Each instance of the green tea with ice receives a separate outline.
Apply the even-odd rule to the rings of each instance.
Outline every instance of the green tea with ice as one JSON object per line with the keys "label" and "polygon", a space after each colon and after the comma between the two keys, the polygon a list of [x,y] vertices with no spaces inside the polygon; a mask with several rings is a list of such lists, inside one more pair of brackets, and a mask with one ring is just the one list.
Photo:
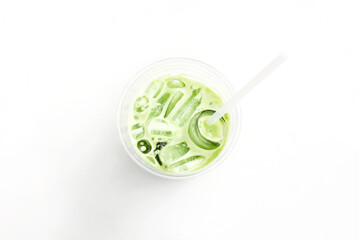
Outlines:
{"label": "green tea with ice", "polygon": [[150,83],[147,87],[136,99],[134,103],[130,118],[130,127],[133,143],[143,159],[153,166],[164,171],[176,173],[183,173],[197,170],[207,165],[217,157],[223,148],[227,139],[229,124],[229,118],[227,114],[214,124],[209,126],[207,119],[218,109],[223,105],[222,99],[213,91],[201,82],[196,81],[184,76],[172,76],[157,79]]}

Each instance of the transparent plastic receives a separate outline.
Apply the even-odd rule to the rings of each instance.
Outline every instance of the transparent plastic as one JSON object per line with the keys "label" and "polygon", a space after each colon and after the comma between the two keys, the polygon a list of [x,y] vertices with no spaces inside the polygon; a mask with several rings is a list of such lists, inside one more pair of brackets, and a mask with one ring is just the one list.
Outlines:
{"label": "transparent plastic", "polygon": [[185,75],[194,80],[202,82],[218,94],[222,99],[225,102],[232,97],[234,93],[234,89],[224,76],[212,67],[202,62],[196,60],[184,58],[171,58],[156,62],[146,67],[133,77],[121,96],[118,112],[118,126],[121,140],[124,146],[126,151],[133,160],[143,169],[157,176],[173,179],[185,179],[203,174],[217,167],[229,154],[235,145],[238,139],[241,123],[241,116],[240,105],[230,107],[228,112],[230,119],[229,134],[224,147],[219,155],[209,164],[199,169],[192,172],[182,173],[172,173],[161,170],[151,165],[144,160],[133,145],[131,139],[131,135],[129,127],[129,117],[135,100],[142,91],[154,80],[160,77],[170,75]]}

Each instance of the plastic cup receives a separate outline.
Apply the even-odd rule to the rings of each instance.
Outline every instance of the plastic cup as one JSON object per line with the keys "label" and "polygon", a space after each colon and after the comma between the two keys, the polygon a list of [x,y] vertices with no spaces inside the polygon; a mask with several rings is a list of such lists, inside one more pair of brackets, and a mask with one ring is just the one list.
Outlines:
{"label": "plastic cup", "polygon": [[217,167],[229,154],[235,145],[239,135],[241,123],[241,116],[240,105],[232,106],[228,112],[230,118],[229,131],[226,143],[218,156],[209,164],[195,171],[186,173],[174,173],[166,172],[155,167],[146,162],[137,151],[131,140],[131,134],[129,126],[129,117],[135,100],[138,96],[153,80],[166,75],[185,75],[194,80],[202,82],[218,94],[222,99],[225,102],[232,97],[234,93],[234,89],[224,76],[214,68],[202,62],[196,60],[184,58],[171,58],[156,62],[146,67],[134,76],[125,89],[121,97],[118,112],[118,126],[120,137],[126,151],[133,160],[143,169],[157,176],[172,179],[184,179],[201,175]]}

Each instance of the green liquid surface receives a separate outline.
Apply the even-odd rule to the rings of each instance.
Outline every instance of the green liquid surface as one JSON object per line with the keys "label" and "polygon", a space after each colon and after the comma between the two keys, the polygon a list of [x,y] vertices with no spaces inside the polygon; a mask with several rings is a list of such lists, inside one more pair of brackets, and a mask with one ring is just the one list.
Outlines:
{"label": "green liquid surface", "polygon": [[171,76],[157,79],[151,82],[143,92],[138,96],[134,102],[132,111],[130,115],[129,127],[132,137],[132,142],[143,159],[151,165],[164,171],[175,173],[182,173],[195,171],[205,166],[215,159],[222,150],[226,142],[230,120],[227,114],[213,125],[208,124],[207,119],[219,108],[223,105],[222,99],[213,91],[201,82],[196,81],[184,76]]}

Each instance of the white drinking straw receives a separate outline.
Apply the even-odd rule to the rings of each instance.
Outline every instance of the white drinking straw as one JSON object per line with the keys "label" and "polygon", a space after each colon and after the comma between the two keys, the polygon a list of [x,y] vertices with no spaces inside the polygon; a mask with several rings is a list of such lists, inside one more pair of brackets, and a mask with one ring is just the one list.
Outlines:
{"label": "white drinking straw", "polygon": [[228,112],[231,107],[232,107],[248,93],[260,82],[266,77],[269,75],[287,59],[287,55],[284,53],[282,53],[279,55],[260,72],[250,81],[239,91],[231,98],[220,108],[208,119],[209,126],[213,124],[221,118],[224,114]]}

